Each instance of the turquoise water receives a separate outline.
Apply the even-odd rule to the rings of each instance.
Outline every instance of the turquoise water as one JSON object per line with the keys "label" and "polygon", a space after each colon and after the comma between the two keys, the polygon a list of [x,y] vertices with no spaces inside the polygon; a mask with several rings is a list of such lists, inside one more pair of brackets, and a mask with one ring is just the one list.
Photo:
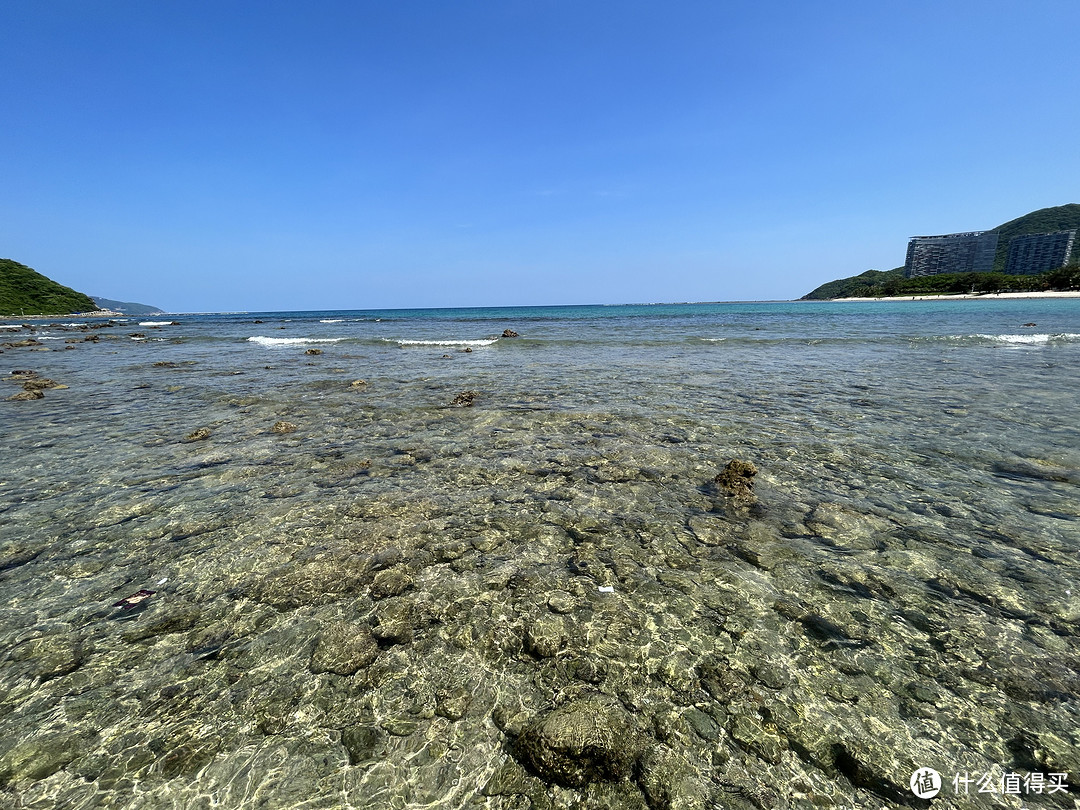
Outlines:
{"label": "turquoise water", "polygon": [[[0,353],[0,374],[29,369],[68,387],[43,389],[43,399],[0,402],[0,594],[0,805],[44,807],[919,807],[907,783],[916,767],[935,767],[947,782],[934,806],[1070,806],[1079,782],[1080,509],[1080,300],[1059,300],[719,304],[160,316],[91,328],[71,319],[0,331],[0,342],[35,341]],[[543,721],[580,705],[618,721],[636,756],[622,773],[603,749],[580,754],[599,763],[582,782],[544,759]],[[951,780],[957,774],[1067,773],[1071,792],[957,795]],[[755,464],[754,501],[731,497],[712,480],[735,457]],[[129,611],[112,605],[143,588],[156,592]],[[469,390],[472,406],[451,404]]]}

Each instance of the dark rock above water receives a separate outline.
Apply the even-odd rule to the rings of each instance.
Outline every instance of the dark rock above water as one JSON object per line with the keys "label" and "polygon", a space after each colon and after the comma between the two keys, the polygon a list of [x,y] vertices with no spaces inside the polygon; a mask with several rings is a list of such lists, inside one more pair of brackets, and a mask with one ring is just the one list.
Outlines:
{"label": "dark rock above water", "polygon": [[712,479],[720,491],[742,502],[747,503],[753,502],[755,498],[753,491],[753,479],[758,471],[752,462],[738,459],[732,459],[719,474]]}
{"label": "dark rock above water", "polygon": [[44,393],[39,389],[21,391],[7,398],[12,401],[27,401],[40,399],[44,398]]}
{"label": "dark rock above water", "polygon": [[479,395],[476,391],[467,390],[460,393],[452,400],[451,404],[455,406],[464,407],[469,407],[473,406],[476,399]]}

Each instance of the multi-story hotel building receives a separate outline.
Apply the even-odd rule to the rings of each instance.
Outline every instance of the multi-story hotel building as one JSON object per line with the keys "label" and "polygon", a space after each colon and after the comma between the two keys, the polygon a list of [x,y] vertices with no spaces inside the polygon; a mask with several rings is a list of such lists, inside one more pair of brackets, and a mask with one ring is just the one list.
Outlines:
{"label": "multi-story hotel building", "polygon": [[905,264],[905,276],[909,278],[947,273],[980,272],[990,272],[993,266],[998,239],[997,231],[978,231],[934,236],[918,236],[910,238]]}
{"label": "multi-story hotel building", "polygon": [[1013,237],[1009,243],[1005,272],[1009,274],[1039,274],[1069,264],[1073,257],[1076,242],[1077,229],[1040,234],[1029,234]]}

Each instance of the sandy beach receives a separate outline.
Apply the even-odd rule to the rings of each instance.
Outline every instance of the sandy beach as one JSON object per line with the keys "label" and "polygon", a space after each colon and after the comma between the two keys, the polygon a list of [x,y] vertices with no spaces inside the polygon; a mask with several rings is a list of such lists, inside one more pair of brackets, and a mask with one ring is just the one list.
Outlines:
{"label": "sandy beach", "polygon": [[835,301],[846,302],[912,301],[978,299],[1037,299],[1076,298],[1080,297],[1080,291],[1055,291],[1039,292],[1030,291],[1022,292],[925,295],[885,297],[854,297],[831,299]]}

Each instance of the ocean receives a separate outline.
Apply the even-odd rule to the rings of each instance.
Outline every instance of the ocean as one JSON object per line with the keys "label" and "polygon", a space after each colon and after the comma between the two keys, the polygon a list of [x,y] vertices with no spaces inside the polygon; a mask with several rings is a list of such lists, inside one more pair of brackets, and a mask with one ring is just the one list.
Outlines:
{"label": "ocean", "polygon": [[[1080,782],[1080,299],[810,302],[248,313],[41,321],[0,329],[0,808],[651,808],[865,808],[934,807],[1072,807]],[[29,385],[42,399],[6,401]]]}

